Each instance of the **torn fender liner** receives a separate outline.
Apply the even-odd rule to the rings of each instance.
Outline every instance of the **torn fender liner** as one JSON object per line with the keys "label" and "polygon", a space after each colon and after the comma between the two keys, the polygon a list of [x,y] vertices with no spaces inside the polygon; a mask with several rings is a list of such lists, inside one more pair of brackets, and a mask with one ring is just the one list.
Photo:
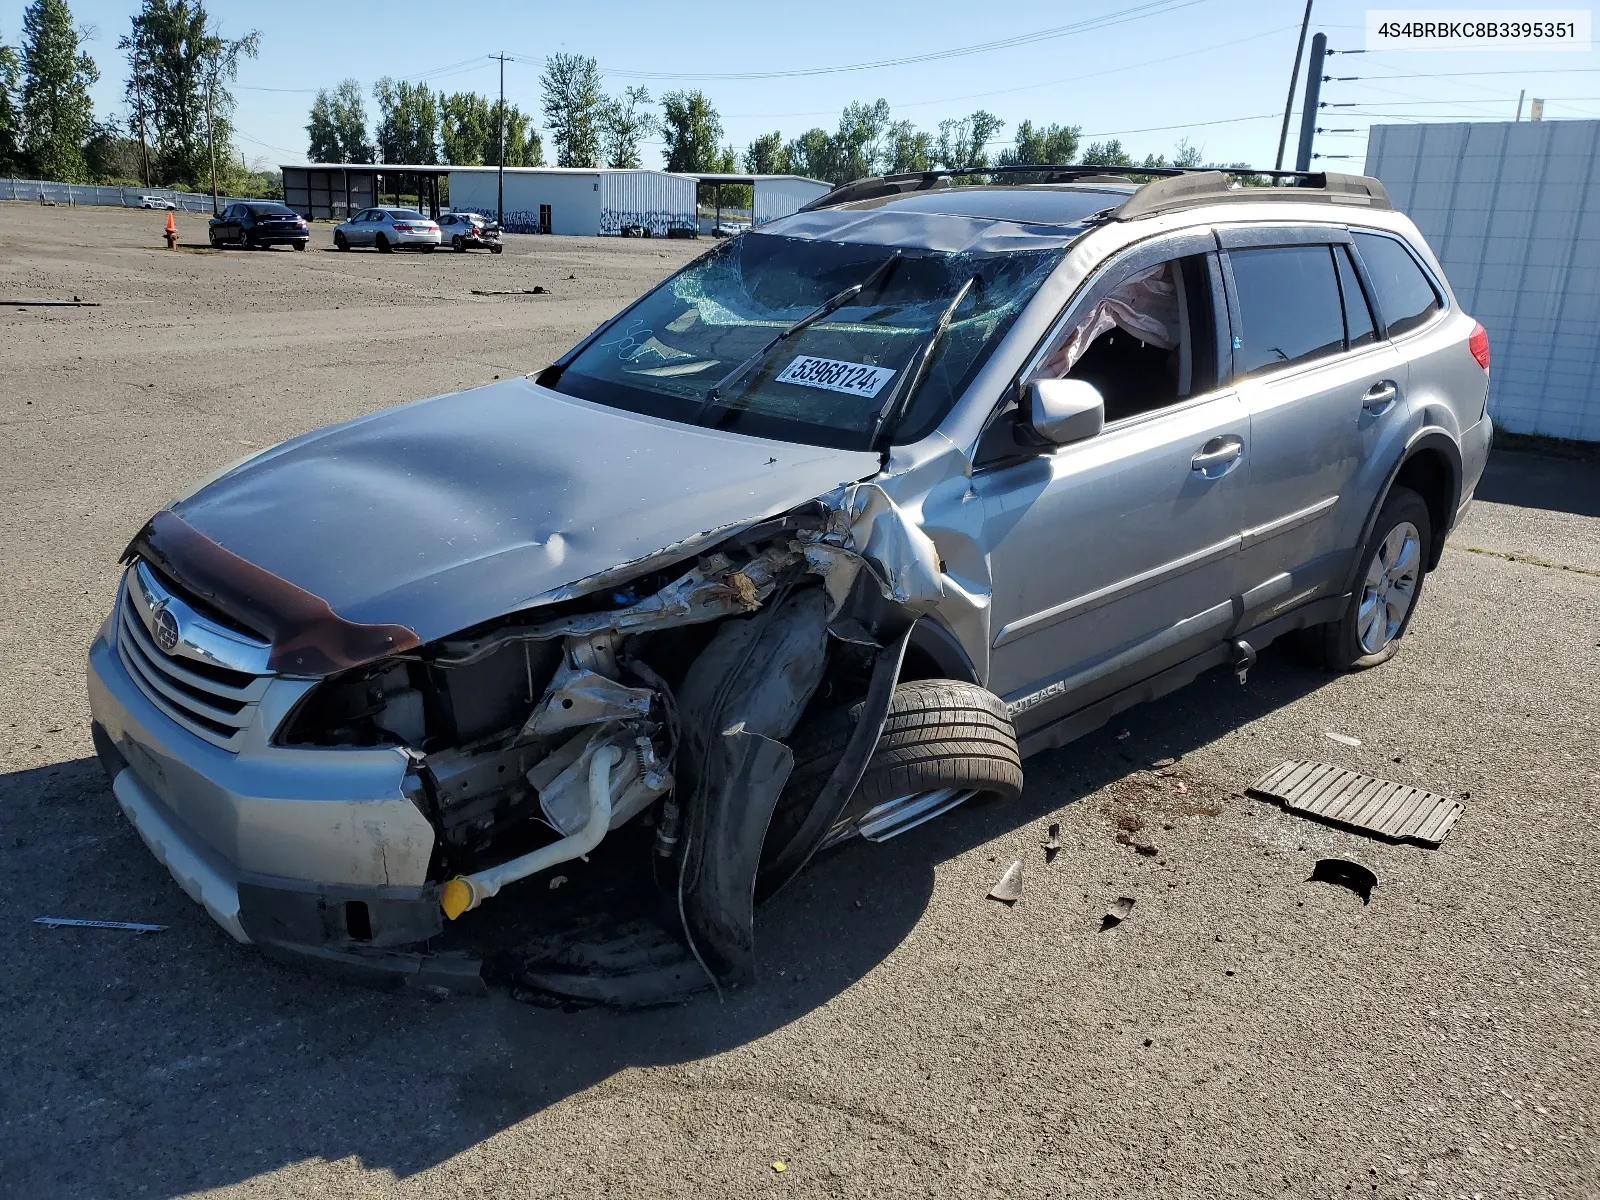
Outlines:
{"label": "torn fender liner", "polygon": [[691,667],[676,698],[685,735],[677,763],[682,795],[687,796],[683,856],[679,877],[679,907],[686,934],[710,974],[720,983],[740,983],[754,978],[752,929],[755,881],[771,813],[793,766],[792,752],[776,740],[790,734],[822,679],[826,662],[827,606],[822,588],[807,587],[769,606],[748,620],[726,622]]}
{"label": "torn fender liner", "polygon": [[679,884],[680,913],[696,951],[709,972],[720,984],[740,984],[754,981],[753,925],[754,887],[761,848],[774,807],[793,766],[793,754],[784,743],[747,731],[741,723],[724,732],[715,742],[706,764],[702,828],[688,850]]}
{"label": "torn fender liner", "polygon": [[837,764],[794,838],[770,860],[759,881],[758,900],[766,901],[800,872],[840,818],[863,777],[881,736],[914,626],[908,625],[896,640],[882,650],[875,663],[860,718]]}
{"label": "torn fender liner", "polygon": [[169,509],[157,513],[127,548],[124,560],[136,555],[154,565],[188,590],[272,642],[268,670],[295,675],[326,675],[419,646],[417,634],[406,626],[357,624],[341,618],[323,599],[251,563],[204,536]]}

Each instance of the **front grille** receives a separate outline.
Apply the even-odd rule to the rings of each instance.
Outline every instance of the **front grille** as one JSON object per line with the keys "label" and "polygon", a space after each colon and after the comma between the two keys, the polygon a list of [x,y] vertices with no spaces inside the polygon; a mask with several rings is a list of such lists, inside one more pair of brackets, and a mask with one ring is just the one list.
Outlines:
{"label": "front grille", "polygon": [[245,730],[254,719],[257,703],[272,677],[267,674],[241,671],[177,653],[169,654],[158,647],[141,613],[149,610],[152,595],[158,605],[180,613],[186,639],[200,638],[217,628],[174,595],[169,594],[141,562],[127,572],[119,605],[116,644],[122,663],[143,694],[168,717],[193,734],[221,748],[237,752]]}

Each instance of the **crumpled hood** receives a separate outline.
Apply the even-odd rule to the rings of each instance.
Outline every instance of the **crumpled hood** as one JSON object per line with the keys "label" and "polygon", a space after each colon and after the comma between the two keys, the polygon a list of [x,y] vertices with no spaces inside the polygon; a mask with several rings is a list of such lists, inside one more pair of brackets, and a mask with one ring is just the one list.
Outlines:
{"label": "crumpled hood", "polygon": [[173,504],[183,521],[231,553],[326,601],[346,622],[407,626],[423,643],[525,606],[579,581],[713,531],[730,530],[782,512],[847,482],[871,477],[881,469],[878,455],[763,440],[655,419],[566,397],[520,378],[376,413],[284,442]]}

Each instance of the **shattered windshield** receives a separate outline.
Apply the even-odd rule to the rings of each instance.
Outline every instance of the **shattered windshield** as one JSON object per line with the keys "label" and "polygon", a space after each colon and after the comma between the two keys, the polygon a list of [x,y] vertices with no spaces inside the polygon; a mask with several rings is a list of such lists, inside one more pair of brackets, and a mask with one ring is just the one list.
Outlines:
{"label": "shattered windshield", "polygon": [[[871,448],[880,427],[892,442],[912,442],[936,426],[1064,253],[1060,248],[981,254],[905,249],[749,233],[719,247],[657,287],[572,359],[553,386],[564,393],[629,410],[766,437],[853,449]],[[869,280],[860,294],[762,352],[775,339],[844,291]],[[759,356],[732,380],[727,376],[754,356]],[[935,336],[948,309],[951,313],[941,335]]]}

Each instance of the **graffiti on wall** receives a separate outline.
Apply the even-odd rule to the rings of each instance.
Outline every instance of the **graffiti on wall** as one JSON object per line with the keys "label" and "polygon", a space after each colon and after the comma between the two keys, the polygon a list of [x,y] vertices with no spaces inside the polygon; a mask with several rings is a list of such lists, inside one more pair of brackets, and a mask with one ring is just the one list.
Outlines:
{"label": "graffiti on wall", "polygon": [[604,207],[601,212],[600,233],[610,235],[619,235],[626,229],[643,228],[652,236],[665,237],[670,229],[695,230],[696,224],[692,215],[659,210],[647,212],[623,211]]}
{"label": "graffiti on wall", "polygon": [[503,231],[515,233],[539,233],[550,231],[541,226],[538,211],[512,210],[505,212],[501,225]]}

